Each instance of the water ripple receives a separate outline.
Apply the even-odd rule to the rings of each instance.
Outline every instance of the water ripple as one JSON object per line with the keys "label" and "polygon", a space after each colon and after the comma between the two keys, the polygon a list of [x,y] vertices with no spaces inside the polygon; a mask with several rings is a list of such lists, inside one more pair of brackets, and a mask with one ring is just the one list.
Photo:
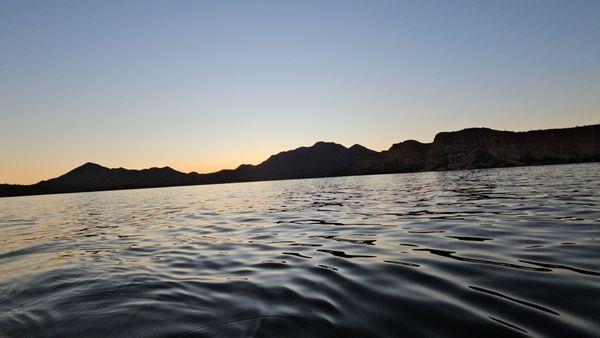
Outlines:
{"label": "water ripple", "polygon": [[600,215],[600,163],[588,164],[281,181],[10,198],[0,199],[0,338],[33,337],[266,337],[529,336],[595,336],[600,330],[597,314],[600,295]]}

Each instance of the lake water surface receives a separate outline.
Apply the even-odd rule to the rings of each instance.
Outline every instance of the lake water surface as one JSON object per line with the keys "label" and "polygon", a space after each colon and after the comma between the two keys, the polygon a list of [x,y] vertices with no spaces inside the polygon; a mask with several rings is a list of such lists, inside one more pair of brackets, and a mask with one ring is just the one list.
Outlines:
{"label": "lake water surface", "polygon": [[600,163],[589,164],[330,178],[21,197],[0,199],[0,337],[311,337],[520,336],[598,336],[600,329]]}

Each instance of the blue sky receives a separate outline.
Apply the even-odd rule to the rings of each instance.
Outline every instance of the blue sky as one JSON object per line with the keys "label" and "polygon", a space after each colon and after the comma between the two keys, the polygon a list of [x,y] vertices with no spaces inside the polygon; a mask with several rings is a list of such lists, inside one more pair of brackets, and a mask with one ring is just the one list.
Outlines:
{"label": "blue sky", "polygon": [[5,1],[0,2],[0,182],[29,183],[58,175],[89,160],[112,167],[138,168],[168,165],[180,170],[207,172],[244,163],[257,163],[276,152],[324,140],[350,145],[359,143],[379,151],[408,138],[430,143],[436,132],[479,126],[516,131],[600,123],[600,1],[112,1]]}

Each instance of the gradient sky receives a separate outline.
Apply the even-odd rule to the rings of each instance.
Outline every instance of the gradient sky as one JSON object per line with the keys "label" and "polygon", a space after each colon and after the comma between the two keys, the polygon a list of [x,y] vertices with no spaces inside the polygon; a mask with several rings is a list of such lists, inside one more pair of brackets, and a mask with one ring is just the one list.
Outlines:
{"label": "gradient sky", "polygon": [[168,165],[178,170],[206,172],[264,160],[270,154],[323,140],[349,145],[359,143],[376,150],[387,149],[391,144],[411,138],[430,143],[435,133],[477,126],[514,130],[540,129],[600,123],[600,1],[401,1],[48,1],[0,0],[0,183],[31,183],[59,175],[89,160],[110,167],[139,168]]}

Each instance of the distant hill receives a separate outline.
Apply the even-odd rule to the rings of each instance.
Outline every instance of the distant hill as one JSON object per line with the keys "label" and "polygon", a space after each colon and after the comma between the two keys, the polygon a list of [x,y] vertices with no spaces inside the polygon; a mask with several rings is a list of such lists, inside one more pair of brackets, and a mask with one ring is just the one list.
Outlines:
{"label": "distant hill", "polygon": [[222,170],[211,174],[183,173],[168,167],[132,170],[122,168],[110,169],[94,163],[87,163],[61,176],[31,185],[0,184],[0,197],[42,194],[159,187],[301,178],[310,178],[353,175],[484,168],[600,161],[600,124],[589,126],[521,132],[501,131],[485,128],[471,128],[453,132],[443,132],[436,135],[432,144],[410,140],[395,144],[385,151],[377,152],[357,144],[349,148],[330,142],[318,142],[310,147],[303,147],[273,155],[259,165],[242,165],[232,170]]}

